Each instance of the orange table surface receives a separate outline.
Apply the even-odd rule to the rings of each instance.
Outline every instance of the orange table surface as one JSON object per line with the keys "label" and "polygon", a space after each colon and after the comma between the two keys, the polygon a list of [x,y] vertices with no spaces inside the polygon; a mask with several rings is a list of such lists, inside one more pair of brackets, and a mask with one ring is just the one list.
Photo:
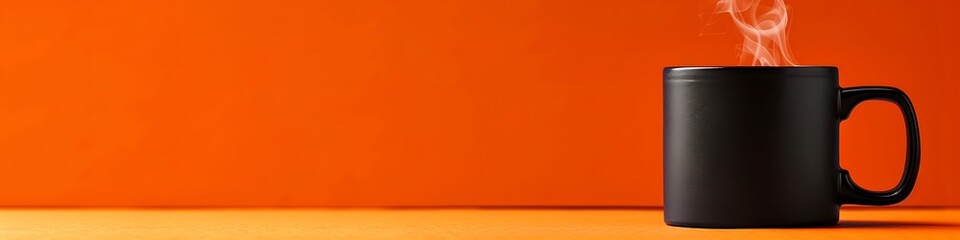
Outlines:
{"label": "orange table surface", "polygon": [[0,209],[0,239],[805,239],[960,239],[960,209],[874,208],[843,208],[840,225],[820,228],[758,229],[700,229],[669,227],[662,223],[662,210],[656,209],[196,209]]}

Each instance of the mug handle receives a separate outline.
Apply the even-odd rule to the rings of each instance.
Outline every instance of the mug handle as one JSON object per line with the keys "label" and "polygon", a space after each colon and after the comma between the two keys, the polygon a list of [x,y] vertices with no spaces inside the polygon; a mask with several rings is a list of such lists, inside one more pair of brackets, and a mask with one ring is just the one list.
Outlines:
{"label": "mug handle", "polygon": [[862,188],[853,181],[846,169],[840,169],[840,204],[887,205],[901,202],[910,194],[914,187],[918,174],[920,163],[920,140],[917,120],[914,108],[908,96],[900,89],[889,87],[870,86],[864,87],[844,88],[840,90],[840,103],[839,107],[840,121],[847,119],[855,106],[867,100],[882,100],[894,103],[900,108],[906,125],[907,135],[907,141],[906,162],[902,176],[897,186],[885,191],[873,191]]}

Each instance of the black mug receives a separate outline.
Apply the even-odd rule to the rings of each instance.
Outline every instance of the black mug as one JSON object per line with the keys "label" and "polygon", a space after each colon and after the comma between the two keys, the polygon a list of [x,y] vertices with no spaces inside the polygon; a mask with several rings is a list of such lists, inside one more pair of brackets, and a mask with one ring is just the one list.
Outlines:
{"label": "black mug", "polygon": [[[840,88],[837,67],[669,67],[664,69],[664,216],[666,224],[674,226],[722,228],[755,227],[795,227],[832,225],[838,222],[840,204],[886,205],[898,203],[905,199],[913,189],[919,171],[920,147],[917,119],[911,101],[901,90],[890,87],[866,87]],[[858,187],[845,169],[839,168],[839,125],[856,105],[867,100],[884,100],[898,104],[906,123],[907,139],[906,164],[898,186],[886,191],[873,191]]]}

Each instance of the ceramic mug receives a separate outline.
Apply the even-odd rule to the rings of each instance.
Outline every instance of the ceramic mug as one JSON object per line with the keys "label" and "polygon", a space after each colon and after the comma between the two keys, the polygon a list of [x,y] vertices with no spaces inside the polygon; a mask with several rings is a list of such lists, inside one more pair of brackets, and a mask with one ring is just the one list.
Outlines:
{"label": "ceramic mug", "polygon": [[[663,94],[664,100],[664,202],[665,220],[668,225],[692,227],[785,227],[830,225],[838,223],[840,204],[886,205],[902,202],[912,191],[918,174],[920,157],[920,138],[915,111],[907,95],[894,87],[863,87],[843,88],[839,87],[837,67],[669,67],[664,70]],[[907,138],[906,165],[898,186],[886,191],[873,191],[858,187],[845,169],[839,168],[839,125],[856,105],[867,100],[883,100],[898,104],[906,124]]]}

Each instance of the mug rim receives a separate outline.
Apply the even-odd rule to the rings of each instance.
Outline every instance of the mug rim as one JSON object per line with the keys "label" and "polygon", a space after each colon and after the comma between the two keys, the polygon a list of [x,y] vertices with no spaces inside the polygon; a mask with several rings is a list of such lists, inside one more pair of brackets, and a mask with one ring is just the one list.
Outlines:
{"label": "mug rim", "polygon": [[835,78],[838,74],[838,68],[835,66],[821,66],[811,65],[809,66],[668,66],[663,69],[663,77],[664,81],[675,80],[689,80],[710,79],[719,78],[728,79],[732,76],[739,78],[762,77],[766,78],[771,77],[828,77]]}

